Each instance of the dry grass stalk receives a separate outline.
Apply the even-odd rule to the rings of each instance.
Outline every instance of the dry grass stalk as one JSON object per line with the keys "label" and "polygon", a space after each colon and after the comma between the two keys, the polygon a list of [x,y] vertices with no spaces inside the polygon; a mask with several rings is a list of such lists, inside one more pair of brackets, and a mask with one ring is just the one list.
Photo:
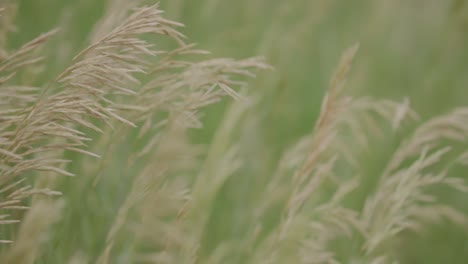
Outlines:
{"label": "dry grass stalk", "polygon": [[59,220],[61,208],[63,207],[63,203],[60,200],[56,201],[47,201],[43,200],[35,204],[27,213],[21,224],[21,227],[18,233],[18,236],[11,249],[7,252],[5,256],[1,256],[0,259],[5,263],[31,264],[36,262],[37,257],[40,255],[41,246],[47,241],[47,236],[48,230],[52,224]]}
{"label": "dry grass stalk", "polygon": [[[38,55],[41,48],[56,30],[44,34],[13,51],[5,50],[6,34],[14,29],[11,22],[14,5],[0,6],[0,171],[0,224],[6,227],[20,222],[12,210],[25,210],[24,201],[33,195],[54,196],[62,194],[48,188],[32,188],[27,176],[45,172],[73,176],[66,168],[70,161],[63,158],[66,150],[94,157],[100,157],[88,149],[89,135],[82,131],[93,130],[109,136],[101,138],[111,146],[131,137],[135,131],[139,140],[147,140],[147,144],[129,154],[127,166],[146,161],[144,168],[135,171],[126,197],[117,212],[98,262],[111,263],[121,255],[115,249],[132,237],[132,245],[125,244],[133,261],[155,263],[221,263],[240,249],[228,242],[217,245],[210,256],[199,257],[198,252],[208,219],[208,211],[223,183],[235,171],[244,166],[236,145],[232,146],[231,131],[245,113],[247,106],[234,107],[215,139],[204,166],[200,169],[200,149],[187,140],[187,129],[201,127],[200,110],[228,96],[243,103],[245,83],[238,80],[254,76],[252,70],[269,68],[260,57],[242,60],[224,59],[211,59],[199,62],[191,62],[187,56],[207,54],[185,43],[184,36],[175,29],[183,24],[165,19],[157,5],[137,9],[124,20],[128,10],[138,2],[110,1],[107,13],[90,36],[92,44],[76,56],[70,66],[43,88],[17,84],[17,75],[29,67],[41,63],[44,58]],[[370,149],[370,138],[383,133],[381,127],[383,121],[395,130],[408,120],[418,118],[406,99],[402,103],[372,98],[352,98],[344,95],[344,86],[358,45],[345,51],[328,87],[317,121],[312,132],[285,154],[265,192],[259,199],[250,233],[243,239],[240,251],[248,252],[251,263],[339,263],[337,253],[329,246],[335,239],[358,237],[362,240],[361,251],[355,254],[356,263],[390,263],[396,258],[386,251],[386,245],[406,229],[422,231],[425,223],[448,219],[458,225],[468,228],[468,219],[462,212],[438,201],[435,195],[427,191],[428,187],[444,185],[467,193],[468,187],[462,179],[450,176],[453,165],[468,164],[468,152],[457,153],[451,147],[453,142],[464,142],[468,136],[468,109],[462,108],[423,123],[398,148],[384,169],[374,193],[368,196],[362,210],[347,208],[343,203],[361,184],[359,163],[354,157],[355,146]],[[38,257],[47,229],[58,218],[61,202],[52,202],[48,199],[36,199],[25,216],[12,246],[0,259],[9,263],[33,263]],[[263,217],[267,217],[267,210],[280,200],[284,208],[279,223],[261,239]],[[176,42],[179,48],[167,52],[155,49],[147,39],[146,35],[161,35]],[[344,161],[353,171],[348,175],[339,175],[338,168]],[[208,13],[219,3],[209,0],[203,9]],[[70,262],[85,263],[88,258],[77,254]],[[443,159],[453,154],[457,158],[445,166]],[[104,123],[116,130],[112,135],[103,127]],[[111,147],[104,157],[113,159]],[[13,243],[4,238],[0,243]],[[332,189],[328,194],[322,189]]]}
{"label": "dry grass stalk", "polygon": [[385,242],[406,229],[421,230],[422,224],[430,219],[436,220],[446,218],[465,228],[468,226],[468,217],[454,209],[437,201],[437,197],[426,190],[431,186],[446,185],[456,190],[467,192],[468,186],[464,180],[460,178],[450,177],[451,166],[457,163],[453,162],[441,168],[437,168],[443,158],[453,151],[447,140],[454,142],[464,142],[468,134],[468,122],[467,109],[461,108],[446,115],[432,118],[418,127],[409,138],[403,141],[401,145],[395,152],[385,169],[374,195],[367,200],[363,211],[363,220],[366,226],[366,243],[363,248],[370,254],[375,251]]}
{"label": "dry grass stalk", "polygon": [[[135,157],[140,159],[154,160],[140,174],[136,175],[131,189],[124,204],[120,207],[118,215],[108,235],[106,248],[100,259],[100,263],[108,263],[111,250],[117,233],[125,223],[130,210],[137,205],[141,208],[146,218],[150,218],[154,221],[143,221],[141,230],[147,230],[149,223],[155,231],[162,230],[157,235],[144,232],[139,233],[140,239],[145,240],[149,239],[154,244],[185,244],[190,239],[175,236],[180,232],[173,228],[174,224],[161,222],[155,214],[151,197],[156,197],[160,200],[188,201],[188,198],[184,195],[178,199],[171,193],[164,194],[165,179],[171,174],[184,169],[192,167],[190,163],[198,156],[199,151],[183,143],[183,136],[187,128],[199,128],[201,124],[197,116],[198,111],[206,106],[217,102],[224,96],[234,93],[234,86],[244,84],[230,79],[234,76],[253,76],[248,69],[253,68],[268,68],[260,59],[250,59],[237,61],[229,59],[210,60],[198,63],[174,61],[169,59],[161,61],[157,68],[157,77],[144,86],[139,96],[140,104],[146,106],[145,111],[137,111],[139,117],[134,120],[145,122],[138,135],[155,138]],[[154,122],[153,114],[161,112],[168,112],[168,118]],[[169,55],[193,53],[187,47],[175,51]],[[184,204],[172,208],[172,217],[177,217]],[[176,193],[184,194],[188,191],[184,187]],[[140,257],[146,259],[150,255],[144,255]],[[178,71],[173,73],[173,67]],[[153,226],[155,220],[158,225]],[[165,226],[170,229],[165,231]],[[228,88],[232,93],[227,92]]]}
{"label": "dry grass stalk", "polygon": [[[44,34],[24,45],[17,51],[13,52],[1,63],[0,68],[3,75],[2,84],[7,87],[4,91],[16,91],[1,99],[1,105],[6,106],[2,110],[2,123],[0,129],[2,164],[0,174],[0,183],[3,187],[2,192],[10,209],[21,201],[13,198],[19,197],[24,198],[31,193],[50,193],[46,191],[31,191],[30,186],[17,189],[22,182],[21,176],[30,171],[50,171],[68,176],[74,175],[61,167],[69,161],[53,155],[63,150],[72,151],[95,157],[99,156],[84,149],[89,138],[75,127],[82,127],[97,131],[103,131],[88,119],[93,119],[108,123],[110,119],[116,119],[131,126],[135,125],[117,114],[111,97],[117,95],[131,96],[137,94],[129,87],[139,83],[133,75],[145,72],[147,65],[147,56],[153,56],[159,53],[150,49],[151,45],[138,37],[147,34],[167,35],[180,43],[182,35],[171,28],[180,24],[162,18],[157,5],[139,9],[114,30],[87,48],[76,56],[72,65],[66,69],[44,90],[26,87],[8,86],[16,71],[28,65],[38,63],[43,58],[30,55],[57,31]],[[32,95],[18,96],[17,92],[22,90]]]}
{"label": "dry grass stalk", "polygon": [[27,132],[26,118],[29,114],[28,109],[38,100],[41,90],[36,87],[17,85],[13,83],[15,75],[21,69],[39,62],[43,59],[34,55],[35,52],[41,48],[44,44],[56,31],[55,30],[44,34],[23,45],[20,49],[13,51],[0,62],[1,79],[0,84],[2,90],[0,100],[0,158],[0,181],[2,202],[3,206],[1,208],[7,210],[23,210],[27,208],[21,205],[21,201],[33,194],[46,194],[55,195],[60,193],[47,190],[32,190],[29,185],[24,185],[25,179],[18,176],[29,170],[41,170],[49,168],[50,164],[63,161],[60,159],[49,158],[43,157],[31,158],[37,150],[31,148],[31,143],[36,140],[41,140],[40,132],[28,139],[22,137],[23,133],[32,133],[37,132],[38,128],[33,129]]}
{"label": "dry grass stalk", "polygon": [[139,0],[135,1],[117,0],[107,0],[105,11],[103,15],[96,24],[93,29],[89,36],[90,38],[90,42],[94,43],[98,41],[117,26],[124,20],[125,20],[130,10],[134,10],[138,6],[140,6],[143,1]]}
{"label": "dry grass stalk", "polygon": [[[118,108],[127,112],[128,119],[144,123],[139,132],[138,138],[146,137],[151,139],[148,144],[132,158],[133,162],[140,159],[155,160],[135,176],[130,190],[125,201],[121,206],[107,237],[107,245],[99,259],[100,264],[110,262],[111,251],[120,230],[127,224],[130,212],[136,207],[154,212],[153,203],[150,202],[153,196],[159,199],[174,199],[174,193],[163,194],[166,178],[170,175],[191,166],[192,160],[199,155],[197,150],[191,151],[192,147],[183,143],[183,136],[187,128],[201,128],[198,111],[204,107],[220,101],[222,97],[229,96],[235,99],[241,99],[240,95],[236,90],[245,87],[246,83],[238,81],[239,78],[255,76],[251,70],[270,68],[261,58],[254,58],[242,60],[224,59],[213,59],[194,63],[183,59],[184,56],[204,54],[208,52],[193,49],[193,45],[182,44],[181,47],[167,53],[153,66],[149,72],[153,77],[150,81],[143,85],[141,90],[136,94],[134,103],[129,106],[119,104]],[[175,229],[170,232],[162,227],[172,228],[170,224],[165,224],[156,219],[161,226],[152,228],[156,231],[161,230],[163,236],[155,240],[151,234],[153,244],[161,243],[162,238],[173,237],[163,243],[181,243],[183,239],[174,237]],[[140,239],[148,240],[148,233],[138,232]],[[172,213],[176,219],[181,209],[179,204]],[[185,203],[187,199],[183,194],[187,193],[183,189],[178,192],[183,196],[179,199]],[[166,117],[162,119],[155,119],[156,114],[167,113]],[[143,221],[143,229],[147,229],[150,222]],[[149,215],[142,218],[155,217],[159,215]],[[180,37],[179,32],[170,35]]]}
{"label": "dry grass stalk", "polygon": [[[318,164],[320,156],[330,145],[336,134],[335,130],[340,112],[348,105],[349,99],[341,97],[341,95],[352,60],[358,49],[357,44],[345,51],[337,68],[331,80],[330,85],[324,97],[319,116],[314,128],[311,144],[311,150],[304,162],[294,175],[295,185],[294,190],[289,200],[287,212],[285,218],[284,229],[281,233],[280,237],[284,237],[291,222],[300,209],[307,198],[320,184],[324,177],[330,174],[336,159],[332,157],[324,162],[323,165]],[[313,170],[317,171],[311,176]]]}
{"label": "dry grass stalk", "polygon": [[[271,252],[271,248],[280,255],[287,255],[290,241],[299,240],[304,241],[302,248],[293,259],[302,263],[338,263],[334,252],[329,249],[329,243],[339,237],[345,236],[350,237],[356,233],[366,238],[367,232],[367,222],[362,220],[361,212],[350,209],[342,206],[342,201],[358,187],[361,179],[355,176],[348,179],[335,173],[336,163],[341,159],[353,165],[355,169],[359,169],[350,152],[353,148],[345,140],[355,140],[360,147],[369,148],[368,129],[371,135],[379,134],[381,120],[385,120],[395,129],[399,128],[402,123],[408,120],[414,120],[418,118],[416,114],[409,106],[408,99],[400,103],[388,100],[380,100],[372,98],[354,98],[343,96],[343,88],[352,58],[356,51],[356,46],[345,52],[332,80],[323,102],[320,114],[313,133],[300,142],[292,151],[286,154],[278,169],[278,173],[270,184],[267,195],[271,195],[289,180],[281,179],[290,173],[291,169],[297,168],[292,179],[293,185],[283,220],[279,226],[277,243],[272,240],[267,240],[267,252]],[[320,188],[331,183],[335,187],[334,194],[327,200],[320,202]],[[314,215],[313,221],[303,214],[302,209],[311,198],[315,197],[307,211],[309,215]],[[384,200],[391,193],[382,191]],[[272,256],[271,264],[287,260],[275,260]],[[344,127],[349,135],[344,136],[342,131]],[[304,229],[308,231],[301,234],[296,233]]]}

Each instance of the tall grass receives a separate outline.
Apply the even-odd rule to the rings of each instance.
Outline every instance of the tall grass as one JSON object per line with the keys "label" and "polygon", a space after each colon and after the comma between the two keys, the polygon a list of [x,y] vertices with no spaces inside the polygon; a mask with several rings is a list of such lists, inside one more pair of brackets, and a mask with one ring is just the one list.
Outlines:
{"label": "tall grass", "polygon": [[[467,165],[468,107],[435,105],[445,111],[427,111],[426,100],[432,102],[427,89],[407,89],[397,101],[392,92],[367,92],[365,88],[377,83],[387,88],[399,66],[407,64],[418,69],[403,75],[411,85],[426,72],[425,62],[433,62],[432,73],[424,83],[453,77],[462,87],[466,79],[447,70],[459,64],[440,42],[423,32],[414,39],[431,43],[418,53],[411,54],[412,38],[407,24],[397,25],[381,12],[404,12],[398,17],[423,29],[426,22],[453,40],[460,36],[443,25],[456,26],[463,17],[463,0],[452,4],[429,1],[421,16],[413,16],[417,3],[386,4],[359,0],[353,5],[338,1],[290,2],[243,1],[233,2],[211,0],[195,3],[172,1],[161,4],[169,9],[166,16],[159,4],[144,5],[146,1],[114,1],[103,3],[80,2],[86,7],[101,8],[101,15],[84,41],[71,37],[75,24],[62,22],[59,27],[18,45],[24,29],[21,24],[33,3],[26,1],[5,1],[1,3],[0,54],[0,215],[1,263],[430,263],[440,261],[463,264],[468,258],[460,250],[466,247],[468,223],[464,201],[468,187],[464,180]],[[369,22],[392,29],[386,50],[378,47],[381,34]],[[347,35],[337,28],[351,21],[361,27],[360,32]],[[215,58],[204,47],[248,59]],[[312,92],[300,88],[311,79],[325,88]],[[355,8],[368,17],[361,21],[341,8]],[[313,58],[318,58],[320,68],[302,70]],[[318,47],[304,47],[313,32]],[[80,14],[80,3],[65,12]],[[454,54],[465,54],[461,47],[452,48]],[[191,44],[182,31],[201,44]],[[271,21],[259,16],[263,7]],[[374,62],[373,54],[386,61],[380,64]],[[439,245],[452,242],[451,252]],[[450,232],[458,234],[454,240],[446,240]],[[264,54],[266,59],[249,56],[256,53]],[[344,43],[362,41],[344,49]],[[187,25],[174,21],[169,17],[183,20]],[[317,115],[300,112],[309,109]]]}

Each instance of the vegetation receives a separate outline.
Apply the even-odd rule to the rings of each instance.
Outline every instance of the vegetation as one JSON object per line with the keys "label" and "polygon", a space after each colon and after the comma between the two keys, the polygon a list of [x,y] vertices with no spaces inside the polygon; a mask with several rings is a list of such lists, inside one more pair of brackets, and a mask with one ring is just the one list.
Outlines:
{"label": "vegetation", "polygon": [[466,263],[468,259],[468,186],[465,180],[468,162],[468,134],[467,77],[466,24],[468,5],[465,1],[343,1],[211,0],[189,1],[174,0],[161,2],[114,0],[102,1],[4,0],[0,6],[0,263],[319,263]]}

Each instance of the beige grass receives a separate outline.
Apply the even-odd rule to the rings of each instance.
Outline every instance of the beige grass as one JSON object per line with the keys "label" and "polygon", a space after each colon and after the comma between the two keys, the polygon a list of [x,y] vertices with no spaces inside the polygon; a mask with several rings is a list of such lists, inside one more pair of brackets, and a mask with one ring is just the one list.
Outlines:
{"label": "beige grass", "polygon": [[[348,95],[346,84],[359,45],[354,45],[345,51],[330,81],[313,130],[285,153],[262,188],[245,210],[246,234],[235,240],[223,240],[212,248],[204,248],[204,239],[210,231],[210,216],[224,184],[247,167],[239,134],[246,116],[255,115],[257,99],[247,92],[247,79],[255,76],[257,70],[271,68],[262,58],[233,59],[227,58],[205,58],[209,52],[196,49],[179,30],[184,25],[165,18],[158,5],[140,7],[126,12],[135,5],[122,1],[110,1],[107,12],[89,37],[91,43],[74,57],[68,66],[54,78],[37,86],[21,83],[18,77],[46,60],[41,50],[58,30],[48,31],[13,51],[6,48],[7,34],[14,29],[11,22],[14,6],[9,3],[1,8],[0,54],[0,207],[1,243],[8,244],[0,257],[1,263],[36,263],[54,231],[53,227],[62,225],[60,215],[70,209],[59,197],[68,190],[61,190],[58,175],[92,179],[82,195],[92,197],[96,187],[107,180],[102,172],[122,162],[126,168],[112,180],[128,182],[122,201],[115,202],[116,212],[108,223],[97,254],[77,251],[66,258],[72,263],[117,263],[123,259],[132,263],[228,263],[234,259],[248,263],[398,263],[398,257],[389,245],[405,231],[423,232],[427,223],[446,219],[466,229],[468,221],[463,212],[437,199],[430,187],[445,186],[466,193],[468,188],[463,179],[450,173],[455,166],[468,164],[468,152],[455,147],[468,138],[468,108],[458,108],[447,114],[422,122],[406,98],[401,102],[370,97],[355,98]],[[416,127],[392,154],[377,179],[376,187],[361,206],[348,206],[347,199],[358,192],[364,180],[355,152],[362,150],[371,151],[374,138],[406,128],[410,124]],[[188,134],[190,130],[203,128],[202,109],[221,101],[225,96],[237,101],[230,107],[209,148],[193,144]],[[355,245],[344,261],[334,246],[336,240]],[[218,1],[208,1],[204,9],[208,15]],[[158,43],[170,40],[173,48],[165,51]],[[71,172],[69,163],[83,167]],[[270,217],[280,219],[266,228]],[[127,144],[128,149],[119,153],[118,148]],[[271,217],[271,208],[281,208]]]}

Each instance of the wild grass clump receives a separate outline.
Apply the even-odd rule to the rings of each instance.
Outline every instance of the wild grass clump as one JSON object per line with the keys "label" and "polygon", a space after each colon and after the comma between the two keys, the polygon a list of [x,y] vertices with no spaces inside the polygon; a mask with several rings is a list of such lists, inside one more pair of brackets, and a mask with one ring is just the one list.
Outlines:
{"label": "wild grass clump", "polygon": [[[468,154],[465,143],[468,136],[468,107],[459,107],[448,113],[425,120],[412,107],[408,98],[398,101],[373,97],[351,96],[347,82],[359,44],[345,50],[331,78],[312,129],[276,158],[272,155],[261,156],[272,149],[259,134],[259,122],[268,97],[267,81],[261,79],[248,85],[257,71],[272,68],[261,58],[234,59],[209,57],[208,52],[195,48],[180,31],[183,25],[165,17],[158,4],[136,7],[140,2],[110,1],[103,16],[92,29],[87,46],[72,56],[67,66],[47,80],[43,70],[49,63],[48,43],[65,29],[53,29],[16,48],[11,48],[8,39],[14,29],[15,1],[5,1],[1,6],[0,54],[0,221],[1,263],[409,263],[399,246],[410,236],[421,237],[435,225],[446,220],[462,232],[468,232],[468,219],[463,209],[445,196],[447,192],[468,193],[468,187],[459,171],[468,164]],[[216,109],[211,106],[224,101],[225,96],[232,99],[208,146],[198,143],[192,131],[204,128],[202,114]],[[369,177],[363,155],[379,156],[390,138],[394,147]],[[204,14],[208,14],[218,5],[218,1],[207,1]],[[262,73],[262,78],[277,73],[273,70]],[[282,124],[269,124],[266,130]]]}

